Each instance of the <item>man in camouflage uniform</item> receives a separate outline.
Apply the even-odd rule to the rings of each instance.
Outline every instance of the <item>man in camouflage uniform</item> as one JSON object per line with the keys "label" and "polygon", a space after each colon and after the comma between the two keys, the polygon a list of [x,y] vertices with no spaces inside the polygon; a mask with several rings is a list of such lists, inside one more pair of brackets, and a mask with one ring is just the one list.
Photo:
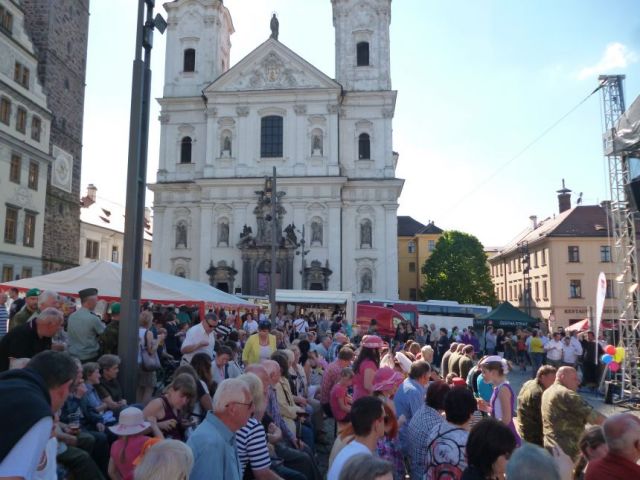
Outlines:
{"label": "man in camouflage uniform", "polygon": [[546,365],[539,368],[535,378],[528,381],[523,385],[518,395],[517,404],[518,405],[516,422],[519,433],[524,441],[538,445],[543,447],[543,428],[541,411],[542,393],[554,383],[556,374],[556,368],[550,365]]}
{"label": "man in camouflage uniform", "polygon": [[9,331],[18,326],[26,323],[38,310],[38,297],[41,293],[39,289],[34,288],[27,291],[25,297],[25,306],[9,321]]}
{"label": "man in camouflage uniform", "polygon": [[601,425],[606,418],[590,406],[577,392],[579,381],[576,370],[572,367],[564,366],[557,371],[555,383],[542,393],[541,409],[543,428],[543,439],[544,447],[558,446],[568,455],[575,460],[579,452],[578,442],[586,424]]}
{"label": "man in camouflage uniform", "polygon": [[100,355],[109,354],[118,355],[118,342],[119,334],[120,312],[121,307],[119,303],[116,302],[111,305],[111,321],[99,337],[100,351]]}

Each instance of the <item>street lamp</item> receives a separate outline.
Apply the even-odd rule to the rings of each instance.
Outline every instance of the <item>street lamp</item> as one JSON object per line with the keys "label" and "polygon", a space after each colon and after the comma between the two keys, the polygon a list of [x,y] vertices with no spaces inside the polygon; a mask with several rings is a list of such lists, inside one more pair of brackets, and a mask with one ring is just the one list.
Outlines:
{"label": "street lamp", "polygon": [[133,66],[128,161],[126,210],[121,291],[121,314],[123,319],[120,323],[118,342],[118,354],[121,359],[120,380],[123,390],[124,396],[131,405],[136,399],[136,380],[138,348],[138,320],[140,308],[144,226],[144,216],[147,164],[150,96],[151,88],[151,51],[153,44],[153,30],[157,28],[162,34],[166,28],[167,24],[160,14],[153,18],[154,0],[138,0],[138,13],[135,55]]}
{"label": "street lamp", "polygon": [[301,255],[301,268],[300,272],[301,276],[301,289],[306,291],[305,272],[305,257],[311,250],[305,250],[306,243],[305,234],[305,226],[303,223],[301,231],[296,229],[301,235],[301,239],[298,243],[299,250],[296,251],[296,255]]}

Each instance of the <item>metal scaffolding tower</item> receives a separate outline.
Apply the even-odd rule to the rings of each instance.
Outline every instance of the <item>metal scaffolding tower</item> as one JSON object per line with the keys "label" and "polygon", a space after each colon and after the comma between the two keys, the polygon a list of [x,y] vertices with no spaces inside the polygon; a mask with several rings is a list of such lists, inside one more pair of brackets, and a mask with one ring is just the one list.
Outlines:
{"label": "metal scaffolding tower", "polygon": [[616,151],[613,140],[617,133],[616,126],[620,117],[625,111],[623,87],[624,75],[600,75],[599,80],[602,93],[604,124],[603,147],[608,164],[611,205],[612,234],[614,243],[612,251],[614,261],[617,267],[616,287],[618,304],[618,317],[619,345],[625,348],[626,354],[621,366],[621,384],[620,401],[625,402],[637,402],[640,395],[640,385],[638,381],[638,338],[640,338],[640,305],[638,301],[638,261],[636,245],[636,214],[630,207],[626,187],[630,182],[630,170],[625,152]]}

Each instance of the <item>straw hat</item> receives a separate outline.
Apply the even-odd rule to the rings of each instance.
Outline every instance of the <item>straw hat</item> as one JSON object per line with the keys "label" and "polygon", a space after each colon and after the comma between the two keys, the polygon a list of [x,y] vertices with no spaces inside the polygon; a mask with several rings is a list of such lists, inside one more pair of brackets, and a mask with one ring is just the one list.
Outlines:
{"label": "straw hat", "polygon": [[109,428],[113,433],[119,436],[128,436],[137,434],[147,429],[150,425],[150,423],[144,420],[143,412],[139,409],[134,407],[129,407],[121,411],[118,424]]}

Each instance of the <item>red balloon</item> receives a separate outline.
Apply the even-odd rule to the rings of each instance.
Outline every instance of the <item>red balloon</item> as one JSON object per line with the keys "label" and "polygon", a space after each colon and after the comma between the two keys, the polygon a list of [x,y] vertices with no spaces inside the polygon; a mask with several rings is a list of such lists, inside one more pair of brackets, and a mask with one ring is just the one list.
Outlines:
{"label": "red balloon", "polygon": [[611,345],[607,345],[605,349],[605,351],[607,354],[614,355],[616,354],[616,350],[615,346]]}
{"label": "red balloon", "polygon": [[620,366],[621,365],[617,362],[613,361],[608,364],[608,368],[613,372],[617,372],[619,370]]}

